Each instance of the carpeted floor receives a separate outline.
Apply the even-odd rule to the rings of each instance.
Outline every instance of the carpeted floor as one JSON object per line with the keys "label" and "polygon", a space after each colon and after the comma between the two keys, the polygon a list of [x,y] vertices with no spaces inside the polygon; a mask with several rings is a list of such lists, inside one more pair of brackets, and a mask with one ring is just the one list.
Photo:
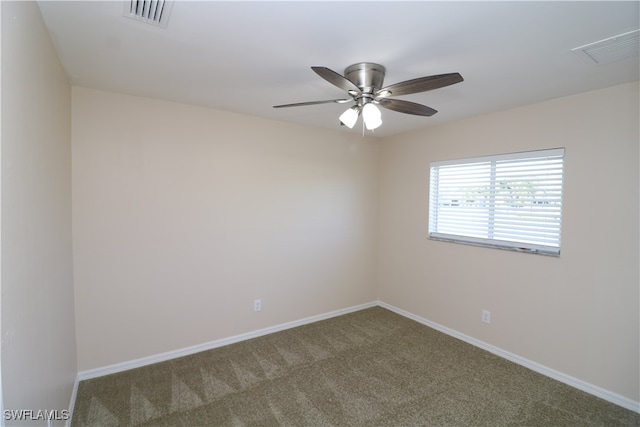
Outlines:
{"label": "carpeted floor", "polygon": [[640,415],[570,387],[382,308],[376,307],[193,355],[124,372],[80,382],[71,426],[137,425],[142,426],[373,426],[640,426]]}

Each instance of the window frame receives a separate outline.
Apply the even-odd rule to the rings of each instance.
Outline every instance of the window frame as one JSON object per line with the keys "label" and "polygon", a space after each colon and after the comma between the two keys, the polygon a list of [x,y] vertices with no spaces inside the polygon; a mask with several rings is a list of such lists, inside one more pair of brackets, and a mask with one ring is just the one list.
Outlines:
{"label": "window frame", "polygon": [[[561,249],[562,207],[564,198],[565,148],[549,149],[493,155],[478,157],[430,162],[429,185],[428,236],[429,240],[442,241],[537,254],[559,257]],[[535,161],[534,159],[547,160],[552,159],[559,160],[559,184],[554,184],[554,191],[559,194],[554,202],[553,211],[557,216],[557,235],[553,235],[553,239],[557,239],[557,247],[553,244],[543,244],[523,241],[502,239],[490,237],[492,224],[496,217],[495,210],[500,208],[495,202],[501,198],[496,197],[496,188],[499,188],[496,176],[497,163],[504,167],[505,162],[516,162]],[[472,167],[477,164],[480,168],[485,167],[488,161],[489,165],[489,176],[484,172],[483,178],[489,180],[490,184],[488,188],[488,204],[484,203],[487,217],[486,222],[486,231],[487,237],[479,237],[466,234],[463,230],[456,230],[460,233],[444,232],[436,229],[438,218],[445,205],[440,197],[440,204],[435,202],[443,190],[440,184],[440,169],[444,167]],[[476,216],[460,227],[465,229],[472,221],[476,221],[475,226],[479,223],[484,227],[484,219],[480,220]],[[444,220],[453,218],[457,220],[460,213],[467,213],[461,209],[459,213],[449,216]],[[528,225],[527,221],[518,222],[518,227],[524,227]],[[549,181],[557,182],[558,178]],[[530,212],[536,208],[531,206]],[[435,185],[439,186],[434,192]],[[476,184],[481,187],[482,182]],[[511,207],[509,212],[515,211]],[[540,224],[547,224],[540,220]]]}

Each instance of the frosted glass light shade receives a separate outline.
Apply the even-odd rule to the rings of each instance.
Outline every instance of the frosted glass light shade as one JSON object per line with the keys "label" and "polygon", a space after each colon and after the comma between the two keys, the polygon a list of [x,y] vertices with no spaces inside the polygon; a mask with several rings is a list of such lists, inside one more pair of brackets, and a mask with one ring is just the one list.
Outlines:
{"label": "frosted glass light shade", "polygon": [[353,128],[357,120],[359,115],[359,111],[356,107],[352,107],[348,109],[339,117],[340,122],[350,128]]}
{"label": "frosted glass light shade", "polygon": [[373,130],[379,127],[382,123],[381,116],[381,112],[378,107],[371,103],[367,103],[363,108],[362,112],[365,125],[368,130]]}

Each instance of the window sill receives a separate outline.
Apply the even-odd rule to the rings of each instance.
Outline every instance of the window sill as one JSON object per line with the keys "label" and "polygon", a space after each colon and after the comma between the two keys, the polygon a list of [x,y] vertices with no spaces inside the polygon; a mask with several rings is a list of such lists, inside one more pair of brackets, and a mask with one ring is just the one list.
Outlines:
{"label": "window sill", "polygon": [[516,252],[539,255],[558,258],[560,255],[560,250],[556,250],[540,248],[535,248],[519,247],[515,245],[503,244],[496,243],[496,244],[472,240],[452,238],[429,235],[429,240],[461,244],[473,246],[504,250],[507,251]]}

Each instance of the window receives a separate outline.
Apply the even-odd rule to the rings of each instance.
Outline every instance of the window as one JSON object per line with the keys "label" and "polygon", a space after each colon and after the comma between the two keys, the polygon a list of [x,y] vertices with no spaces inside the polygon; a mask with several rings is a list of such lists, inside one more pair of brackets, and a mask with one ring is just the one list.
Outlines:
{"label": "window", "polygon": [[430,184],[429,236],[433,239],[559,256],[561,223],[564,148],[431,163]]}

